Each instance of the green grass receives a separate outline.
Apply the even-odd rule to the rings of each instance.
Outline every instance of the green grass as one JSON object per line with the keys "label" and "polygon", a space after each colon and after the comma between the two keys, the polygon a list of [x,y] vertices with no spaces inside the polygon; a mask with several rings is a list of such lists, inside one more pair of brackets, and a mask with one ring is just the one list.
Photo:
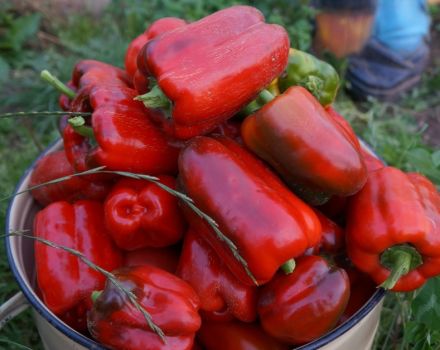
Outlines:
{"label": "green grass", "polygon": [[[168,0],[134,1],[117,1],[98,19],[72,15],[66,20],[46,19],[37,14],[19,16],[10,9],[10,5],[0,3],[0,29],[7,35],[0,36],[0,81],[2,88],[0,95],[0,108],[5,111],[57,110],[57,94],[38,78],[39,71],[46,68],[64,80],[68,80],[74,63],[80,59],[91,58],[122,66],[125,49],[129,41],[145,29],[146,25],[155,19],[165,16],[179,16],[192,21],[219,9],[239,2],[230,0],[188,0],[176,1]],[[435,62],[420,86],[409,94],[400,105],[371,101],[356,105],[342,93],[338,98],[337,109],[351,121],[356,130],[388,163],[410,171],[419,171],[427,175],[439,186],[440,182],[440,150],[426,145],[423,140],[424,127],[415,122],[419,112],[432,111],[440,104],[440,62]],[[430,307],[440,301],[440,279],[434,279],[424,288],[416,293],[406,294],[391,294],[387,297],[376,345],[376,349],[440,349],[440,311]],[[0,195],[11,193],[20,176],[42,149],[57,137],[54,118],[27,119],[21,118],[16,120],[0,120]],[[261,9],[270,21],[282,24],[288,29],[293,46],[305,49],[310,48],[311,40],[313,11],[306,5],[307,1],[262,0],[248,2]],[[26,312],[9,323],[0,333],[0,349],[21,349],[16,343],[36,349],[42,349],[30,313]],[[2,244],[0,250],[0,303],[18,291],[7,264]],[[48,32],[56,38],[56,45],[36,39],[37,30]],[[0,225],[4,226],[7,202],[0,202]]]}

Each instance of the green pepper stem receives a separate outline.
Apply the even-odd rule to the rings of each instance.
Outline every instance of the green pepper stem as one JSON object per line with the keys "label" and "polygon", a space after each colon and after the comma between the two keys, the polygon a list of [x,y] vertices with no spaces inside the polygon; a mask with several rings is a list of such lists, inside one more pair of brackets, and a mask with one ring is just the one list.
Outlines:
{"label": "green pepper stem", "polygon": [[259,94],[258,98],[264,102],[264,103],[268,103],[274,99],[275,97],[269,90],[265,89],[263,89]]}
{"label": "green pepper stem", "polygon": [[57,90],[71,99],[75,98],[76,94],[76,92],[71,89],[57,78],[57,77],[53,76],[48,70],[45,70],[41,71],[40,76],[43,80],[47,82],[51,85]]}
{"label": "green pepper stem", "polygon": [[102,293],[104,291],[100,290],[102,291],[93,291],[91,295],[92,302],[95,303],[96,301]]}
{"label": "green pepper stem", "polygon": [[168,98],[160,88],[158,85],[154,85],[152,89],[144,95],[140,95],[134,98],[135,100],[142,101],[147,108],[161,108],[165,109],[169,108],[171,104],[169,99]]}
{"label": "green pepper stem", "polygon": [[72,126],[76,133],[87,138],[89,138],[94,139],[94,135],[93,128],[89,126],[87,126],[83,117],[79,116],[75,116],[75,117],[68,119],[68,123]]}
{"label": "green pepper stem", "polygon": [[294,270],[296,266],[296,263],[294,259],[290,259],[284,263],[281,267],[281,268],[286,275],[287,275],[291,274]]}
{"label": "green pepper stem", "polygon": [[391,272],[387,279],[379,286],[385,289],[390,289],[394,288],[394,287],[401,277],[405,275],[410,271],[412,263],[413,256],[410,252],[402,249],[397,248],[390,251],[388,256],[389,262],[389,269]]}

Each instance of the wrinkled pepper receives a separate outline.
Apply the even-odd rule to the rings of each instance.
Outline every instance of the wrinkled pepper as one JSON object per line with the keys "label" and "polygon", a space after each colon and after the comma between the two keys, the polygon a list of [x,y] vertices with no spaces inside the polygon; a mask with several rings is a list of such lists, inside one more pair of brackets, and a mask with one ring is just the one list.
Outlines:
{"label": "wrinkled pepper", "polygon": [[311,54],[296,49],[290,48],[287,68],[285,74],[281,75],[278,84],[282,93],[292,86],[298,85],[303,87],[313,94],[316,98],[324,107],[328,106],[335,100],[340,82],[339,76],[335,69],[328,63],[319,59]]}
{"label": "wrinkled pepper", "polygon": [[424,284],[427,279],[440,274],[440,196],[434,185],[426,178],[420,174],[410,173],[406,174],[398,169],[391,167],[385,167],[369,173],[368,181],[362,190],[351,199],[347,220],[347,252],[354,265],[360,270],[370,275],[376,282],[386,289],[390,289],[394,291],[409,291],[418,288]]}
{"label": "wrinkled pepper", "polygon": [[150,265],[161,269],[174,274],[176,272],[179,260],[181,247],[178,245],[171,246],[158,248],[152,247],[148,247],[136,250],[130,251],[126,251],[124,255],[124,259],[123,264],[124,267],[130,267],[146,265]]}
{"label": "wrinkled pepper", "polygon": [[[103,288],[105,283],[105,277],[83,263],[75,256],[65,251],[49,247],[39,242],[35,242],[35,261],[38,285],[43,301],[51,311],[77,329],[81,331],[86,330],[86,312],[91,308],[90,295],[94,290]],[[99,202],[83,200],[71,204],[64,202],[55,202],[38,212],[34,220],[34,236],[80,251],[92,262],[107,270],[112,270],[121,266],[122,262],[122,254],[114,245],[103,224],[103,211],[102,206]]]}
{"label": "wrinkled pepper", "polygon": [[[64,181],[55,183],[37,188],[31,191],[32,195],[40,204],[44,206],[57,201],[66,201],[71,203],[81,199],[103,200],[110,190],[112,184],[107,181],[96,181],[92,178],[85,176],[80,177],[72,177]],[[29,187],[35,186],[63,177],[74,174],[74,170],[67,159],[64,150],[48,154],[41,158],[37,163],[31,175],[29,183]]]}
{"label": "wrinkled pepper", "polygon": [[268,282],[283,263],[304,253],[306,249],[317,244],[320,239],[321,229],[319,221],[312,209],[287,189],[277,177],[254,156],[229,138],[219,137],[195,137],[182,152],[179,159],[179,179],[184,191],[194,200],[194,204],[217,222],[222,233],[232,241],[248,265],[248,272],[233,254],[226,244],[220,241],[211,227],[194,215],[192,211],[185,210],[190,225],[207,239],[214,250],[235,276],[246,284],[253,284],[252,275],[259,285]]}
{"label": "wrinkled pepper", "polygon": [[151,329],[147,323],[143,314],[132,305],[125,294],[112,283],[107,282],[103,291],[94,294],[94,301],[92,310],[88,315],[89,330],[92,336],[104,345],[112,349],[137,350],[191,350],[193,345],[195,333],[200,328],[201,320],[198,313],[199,299],[195,292],[186,282],[167,272],[151,266],[146,265],[129,268],[124,268],[113,272],[118,282],[136,296],[138,302],[151,316],[153,322],[163,331],[165,342],[155,333]]}
{"label": "wrinkled pepper", "polygon": [[266,285],[261,290],[258,303],[258,312],[263,329],[269,334],[279,340],[291,344],[301,344],[309,342],[325,334],[335,326],[346,306],[350,295],[350,286],[347,274],[343,269],[330,266],[326,259],[316,256],[306,256],[297,260],[297,265],[293,273],[288,275],[280,273]]}
{"label": "wrinkled pepper", "polygon": [[259,92],[281,74],[287,64],[289,45],[288,33],[281,26],[265,23],[263,14],[251,6],[234,6],[219,11],[197,21],[162,35],[149,41],[140,51],[138,57],[138,69],[146,76],[156,80],[157,85],[151,84],[149,93],[138,97],[148,108],[161,108],[164,114],[157,120],[168,134],[180,139],[186,139],[212,131],[215,127],[231,117],[257,96]]}
{"label": "wrinkled pepper", "polygon": [[258,324],[248,324],[236,321],[228,322],[220,322],[206,321],[204,320],[201,328],[197,335],[200,342],[206,350],[289,350],[290,347],[276,340],[264,332]]}
{"label": "wrinkled pepper", "polygon": [[347,135],[346,129],[336,122],[307,90],[299,86],[294,86],[270,101],[254,114],[246,118],[242,125],[242,137],[246,146],[273,166],[290,187],[300,196],[313,205],[324,204],[332,195],[347,196],[352,195],[361,189],[367,179],[367,171],[357,142]]}
{"label": "wrinkled pepper", "polygon": [[[148,247],[163,247],[173,245],[181,239],[186,228],[184,217],[179,207],[177,198],[155,184],[148,181],[124,178],[118,181],[104,202],[105,224],[114,241],[120,249],[133,250]],[[159,176],[158,178],[161,183],[171,188],[175,188],[175,178],[168,176]]]}
{"label": "wrinkled pepper", "polygon": [[204,239],[190,229],[186,234],[178,267],[176,274],[192,286],[200,298],[200,308],[204,313],[205,318],[213,318],[218,320],[236,318],[242,321],[251,322],[255,320],[256,316],[257,291],[256,286],[250,286],[242,284],[227,268],[209,245]]}
{"label": "wrinkled pepper", "polygon": [[137,93],[131,87],[125,72],[113,66],[96,61],[85,60],[78,63],[74,68],[72,81],[77,90],[77,95],[71,104],[72,111],[92,112],[91,120],[83,125],[68,125],[64,130],[63,138],[67,157],[77,171],[83,171],[96,166],[105,166],[110,170],[119,170],[152,174],[172,174],[176,172],[179,148],[175,141],[168,138],[149,120],[154,112],[145,108],[140,102],[133,100]]}
{"label": "wrinkled pepper", "polygon": [[187,24],[185,21],[179,18],[171,17],[165,17],[157,20],[150,25],[145,31],[145,32],[136,37],[129,45],[126,51],[125,58],[125,68],[128,75],[133,78],[137,70],[137,57],[139,52],[146,43],[151,39],[166,32],[180,27]]}

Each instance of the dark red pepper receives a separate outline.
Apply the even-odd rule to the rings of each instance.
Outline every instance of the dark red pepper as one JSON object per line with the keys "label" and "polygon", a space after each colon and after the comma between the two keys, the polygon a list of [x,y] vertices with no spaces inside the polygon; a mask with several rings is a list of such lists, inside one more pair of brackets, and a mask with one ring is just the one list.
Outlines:
{"label": "dark red pepper", "polygon": [[125,252],[123,266],[126,267],[130,267],[146,265],[151,265],[171,273],[175,274],[178,264],[180,255],[181,247],[176,245],[173,246],[163,247],[160,248],[148,247],[136,250]]}
{"label": "dark red pepper", "polygon": [[[102,206],[99,202],[82,200],[72,204],[65,202],[57,202],[50,205],[37,214],[34,221],[34,235],[52,242],[78,250],[94,263],[107,270],[112,270],[121,266],[122,262],[121,252],[115,247],[103,224],[103,211]],[[101,274],[90,268],[73,255],[67,252],[47,246],[36,241],[35,246],[35,261],[38,285],[43,301],[50,310],[67,321],[71,320],[72,324],[84,331],[86,325],[85,320],[86,312],[91,307],[90,295],[94,290],[103,288],[106,278]]]}
{"label": "dark red pepper", "polygon": [[188,350],[192,349],[195,333],[200,328],[201,320],[198,313],[199,299],[191,286],[177,277],[167,272],[151,266],[147,265],[129,268],[124,268],[113,272],[119,283],[135,295],[139,303],[151,316],[153,322],[164,332],[166,344],[151,330],[142,313],[133,306],[122,292],[111,283],[107,282],[105,288],[95,299],[92,311],[88,315],[89,330],[93,337],[106,346],[112,349],[137,350]]}
{"label": "dark red pepper", "polygon": [[[100,200],[104,199],[111,187],[111,183],[107,181],[96,181],[92,178],[85,176],[69,178],[70,179],[41,187],[35,189],[31,192],[33,196],[38,202],[44,206],[57,201],[63,201],[73,202],[77,200],[84,199]],[[29,187],[35,186],[59,178],[74,174],[74,170],[66,157],[64,150],[48,154],[41,158],[36,165],[31,175]]]}
{"label": "dark red pepper", "polygon": [[186,234],[177,272],[177,275],[189,283],[200,297],[201,304],[200,309],[203,310],[208,317],[211,315],[217,319],[227,319],[231,316],[235,317],[241,321],[250,322],[254,321],[256,317],[256,309],[257,293],[256,286],[248,286],[243,284],[230,272],[206,241],[195,232],[190,229]]}
{"label": "dark red pepper", "polygon": [[297,265],[293,273],[287,275],[280,273],[266,285],[262,288],[258,304],[258,312],[263,329],[272,336],[281,341],[291,344],[301,344],[309,342],[329,332],[336,324],[347,304],[350,294],[350,286],[348,276],[342,268],[331,267],[325,259],[317,256],[306,256],[297,260]]}
{"label": "dark red pepper", "polygon": [[321,255],[319,254],[335,256],[345,253],[345,235],[343,230],[333,221],[328,218],[320,212],[318,210],[314,210],[316,215],[320,221],[322,230],[321,239],[319,243],[313,247],[307,250],[306,254],[309,255]]}
{"label": "dark red pepper", "polygon": [[367,177],[367,173],[360,150],[358,139],[343,126],[323,108],[313,95],[301,86],[294,86],[285,91],[282,95],[267,98],[272,99],[254,114],[246,118],[242,125],[242,135],[245,145],[274,167],[290,187],[303,198],[310,203],[315,205],[324,204],[332,195],[349,196],[360,190],[365,183]]}
{"label": "dark red pepper", "polygon": [[[177,198],[155,184],[145,180],[138,180],[125,178],[118,181],[106,199],[104,206],[105,212],[105,222],[108,230],[118,247],[127,250],[133,250],[148,247],[163,247],[175,244],[181,239],[186,228],[183,215],[179,207]],[[168,176],[157,177],[161,183],[171,188],[175,188],[175,178]]]}
{"label": "dark red pepper", "polygon": [[291,348],[287,345],[281,343],[264,332],[258,324],[248,324],[236,321],[228,322],[223,322],[203,321],[202,327],[198,333],[198,338],[200,342],[206,350],[287,350]]}

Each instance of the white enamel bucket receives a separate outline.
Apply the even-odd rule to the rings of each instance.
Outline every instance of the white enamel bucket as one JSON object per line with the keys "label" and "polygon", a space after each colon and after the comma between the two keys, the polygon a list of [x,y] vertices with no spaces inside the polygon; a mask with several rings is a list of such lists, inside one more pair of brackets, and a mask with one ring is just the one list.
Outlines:
{"label": "white enamel bucket", "polygon": [[[19,286],[21,291],[0,307],[0,327],[13,317],[30,305],[33,311],[35,321],[42,341],[46,350],[59,350],[106,349],[103,346],[70,328],[58,318],[47,308],[34,290],[35,284],[33,241],[22,237],[8,236],[5,240],[8,261],[13,274]],[[334,350],[367,350],[371,348],[379,323],[380,314],[385,294],[384,290],[378,289],[364,306],[346,322],[322,337],[296,349],[307,350],[317,349]],[[12,198],[8,210],[6,224],[6,233],[19,230],[31,229],[34,216],[39,207],[28,192]],[[25,173],[16,188],[16,192],[24,190],[28,187],[31,172],[38,158],[34,163]],[[62,142],[58,141],[47,149],[41,156],[62,148]]]}

